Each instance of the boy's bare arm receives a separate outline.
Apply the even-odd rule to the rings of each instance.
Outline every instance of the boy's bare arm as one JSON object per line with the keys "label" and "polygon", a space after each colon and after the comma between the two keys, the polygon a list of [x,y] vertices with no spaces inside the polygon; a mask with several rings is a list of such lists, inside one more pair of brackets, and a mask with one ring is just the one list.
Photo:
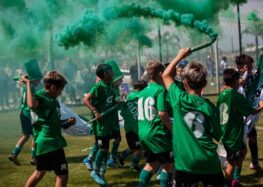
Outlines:
{"label": "boy's bare arm", "polygon": [[86,93],[83,99],[83,102],[94,114],[96,118],[97,119],[101,118],[101,115],[100,114],[96,109],[91,103],[92,102],[90,102],[92,98],[92,94],[88,93],[87,95]]}
{"label": "boy's bare arm", "polygon": [[173,79],[175,76],[176,70],[176,66],[179,62],[179,61],[183,59],[191,53],[190,48],[183,48],[185,49],[180,49],[180,50],[177,55],[168,66],[163,73],[162,76],[166,89],[168,90],[172,83],[174,82]]}
{"label": "boy's bare arm", "polygon": [[24,75],[21,77],[22,81],[26,84],[27,90],[27,94],[26,92],[27,98],[27,104],[31,109],[34,108],[38,107],[38,101],[34,100],[33,95],[31,89],[31,83],[27,76],[25,75]]}
{"label": "boy's bare arm", "polygon": [[163,111],[159,111],[158,114],[165,125],[171,132],[172,130],[172,124],[169,117],[168,113]]}

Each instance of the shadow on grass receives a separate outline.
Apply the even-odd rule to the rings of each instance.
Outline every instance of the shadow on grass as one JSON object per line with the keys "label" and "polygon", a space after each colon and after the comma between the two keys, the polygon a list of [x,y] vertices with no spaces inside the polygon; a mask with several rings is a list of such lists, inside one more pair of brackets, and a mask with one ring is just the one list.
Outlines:
{"label": "shadow on grass", "polygon": [[[140,173],[141,172],[137,172],[131,171],[129,166],[124,166],[126,167],[118,168],[120,169],[118,173],[112,172],[111,172],[110,177],[111,175],[111,180],[109,183],[109,186],[112,187],[121,187],[125,186],[130,187],[134,187],[138,186]],[[156,180],[156,175],[153,175],[151,179],[150,185],[148,186],[158,186],[160,182]],[[108,173],[109,172],[111,171],[114,169],[109,169]],[[116,179],[117,180],[113,180],[112,182],[112,179]],[[118,179],[122,179],[120,180],[118,182]]]}
{"label": "shadow on grass", "polygon": [[[242,175],[242,178],[241,183],[246,185],[247,186],[253,186],[257,187],[259,186],[263,187],[263,184],[257,184],[255,183],[259,183],[261,178],[262,178],[263,171],[262,173],[262,171],[260,172],[244,175]],[[252,184],[254,185],[251,185]]]}
{"label": "shadow on grass", "polygon": [[67,162],[70,163],[82,163],[83,159],[87,156],[70,156],[68,157],[67,158]]}
{"label": "shadow on grass", "polygon": [[[108,186],[111,187],[137,187],[139,182],[137,181],[139,180],[133,180],[129,179],[131,180],[125,182],[125,184],[118,182],[117,181],[109,184]],[[159,185],[157,184],[159,184],[159,181],[158,181],[154,180],[156,181],[151,181],[149,186]]]}

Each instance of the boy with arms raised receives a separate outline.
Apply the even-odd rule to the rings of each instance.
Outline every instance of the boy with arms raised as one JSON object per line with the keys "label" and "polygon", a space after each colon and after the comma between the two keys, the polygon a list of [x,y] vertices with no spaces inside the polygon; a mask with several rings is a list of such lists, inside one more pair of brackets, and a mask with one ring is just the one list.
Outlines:
{"label": "boy with arms raised", "polygon": [[166,100],[167,96],[167,92],[164,87],[161,75],[165,68],[162,64],[156,61],[150,61],[146,67],[147,75],[150,81],[149,85],[144,89],[140,93],[138,97],[138,133],[142,149],[144,151],[146,159],[146,164],[140,174],[139,187],[148,186],[151,178],[153,174],[156,170],[160,163],[162,165],[162,171],[160,175],[160,185],[163,187],[167,187],[172,185],[173,170],[172,145],[170,131],[172,127],[167,110],[167,104]]}
{"label": "boy with arms raised", "polygon": [[[31,82],[23,75],[22,80],[26,83],[27,87],[27,102],[28,106],[32,109],[34,116],[32,120],[36,153],[36,169],[32,175],[28,179],[25,186],[28,187],[36,186],[39,181],[44,177],[46,171],[54,171],[56,175],[56,187],[64,187],[67,185],[68,177],[68,168],[63,147],[66,147],[66,142],[61,133],[61,128],[60,113],[59,104],[56,99],[61,93],[64,87],[68,83],[65,79],[61,74],[56,71],[51,71],[46,74],[44,78],[44,89],[40,90],[33,96],[31,89]],[[76,123],[74,118],[69,118],[68,123],[72,125]]]}
{"label": "boy with arms raised", "polygon": [[113,78],[113,74],[111,66],[106,64],[99,64],[96,70],[96,74],[100,79],[91,89],[85,96],[83,100],[84,104],[91,110],[97,120],[93,122],[93,126],[95,137],[96,143],[98,147],[98,150],[96,154],[92,170],[90,175],[94,180],[97,183],[102,186],[106,186],[107,184],[104,178],[104,175],[106,171],[106,166],[109,148],[109,143],[112,131],[116,116],[110,114],[102,117],[101,114],[106,111],[115,106],[116,90],[112,83]]}
{"label": "boy with arms raised", "polygon": [[234,173],[235,176],[237,172],[240,175],[242,164],[247,152],[245,143],[243,142],[244,132],[244,118],[250,114],[259,112],[263,107],[263,102],[260,102],[261,106],[257,109],[253,109],[251,105],[245,98],[242,94],[238,93],[237,91],[239,87],[239,74],[236,70],[232,69],[226,69],[223,74],[224,84],[224,90],[220,94],[217,102],[217,106],[220,112],[220,122],[221,128],[223,132],[222,141],[227,153],[227,158],[228,164],[226,170],[226,176],[229,180],[229,186],[235,187],[236,186],[240,186],[239,182],[234,179],[232,180],[232,175],[235,165],[237,168]]}
{"label": "boy with arms raised", "polygon": [[175,157],[175,162],[176,174],[175,178],[176,182],[176,186],[182,187],[185,186],[197,186],[200,181],[205,185],[211,185],[217,187],[224,186],[225,182],[221,169],[220,161],[216,152],[217,146],[213,141],[213,139],[219,141],[221,135],[220,130],[218,113],[216,107],[207,99],[201,97],[202,90],[206,85],[207,81],[206,79],[207,73],[205,69],[201,64],[194,62],[190,63],[185,67],[183,81],[185,89],[184,91],[174,83],[174,79],[176,70],[176,66],[179,62],[181,60],[190,54],[190,48],[181,49],[177,55],[166,69],[162,75],[165,86],[168,91],[170,98],[170,102],[173,109],[173,149]]}

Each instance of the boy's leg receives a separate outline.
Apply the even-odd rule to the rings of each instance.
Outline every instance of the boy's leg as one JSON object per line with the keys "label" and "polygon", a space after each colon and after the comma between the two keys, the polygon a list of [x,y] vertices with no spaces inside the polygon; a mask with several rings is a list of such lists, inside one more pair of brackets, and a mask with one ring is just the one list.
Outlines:
{"label": "boy's leg", "polygon": [[107,163],[108,166],[111,167],[117,167],[117,162],[118,150],[119,144],[120,146],[121,138],[120,131],[118,130],[113,130],[112,134],[112,138],[114,138],[113,145],[112,143],[112,148],[110,158]]}
{"label": "boy's leg", "polygon": [[160,174],[160,187],[168,187],[172,186],[173,182],[173,170],[174,172],[173,166],[173,162],[174,160],[172,151],[168,151],[168,152],[158,154],[158,160],[161,165],[162,163],[162,170]]}
{"label": "boy's leg", "polygon": [[[131,167],[131,171],[132,170],[137,172],[141,170],[140,169],[138,166],[140,160],[141,154],[141,148],[138,135],[134,133],[132,131],[127,133],[126,134],[126,138],[128,145],[130,149],[130,153],[134,153],[132,157]],[[124,163],[123,164],[124,166]]]}
{"label": "boy's leg", "polygon": [[34,145],[34,141],[32,138],[31,147],[31,152],[32,158],[30,162],[33,166],[34,165],[36,164],[36,154]]}
{"label": "boy's leg", "polygon": [[141,171],[139,181],[139,187],[147,187],[149,185],[150,181],[151,178],[156,169],[159,164],[158,164],[156,155],[151,152],[152,151],[149,151],[145,152],[146,161],[146,165],[145,166]]}
{"label": "boy's leg", "polygon": [[124,166],[124,160],[133,152],[129,149],[131,148],[128,148],[124,150],[125,151],[120,152],[119,157],[119,162],[121,166]]}
{"label": "boy's leg", "polygon": [[57,175],[56,178],[56,183],[55,187],[66,187],[67,185],[68,179],[68,175]]}
{"label": "boy's leg", "polygon": [[45,171],[41,171],[35,170],[33,173],[28,179],[25,185],[25,187],[32,187],[36,186],[41,179],[42,179],[45,174]]}
{"label": "boy's leg", "polygon": [[239,186],[240,184],[240,178],[242,167],[243,162],[246,156],[247,151],[248,150],[244,149],[240,151],[240,155],[235,168],[234,171],[233,176],[232,187]]}
{"label": "boy's leg", "polygon": [[135,171],[137,172],[141,170],[142,169],[138,166],[140,161],[141,155],[141,150],[139,149],[140,150],[135,150],[133,156],[132,155],[131,166],[131,170]]}
{"label": "boy's leg", "polygon": [[9,160],[13,162],[17,165],[21,165],[19,161],[18,162],[17,157],[20,153],[23,147],[23,146],[29,138],[31,136],[27,134],[23,134],[18,141],[15,147],[12,151],[12,152],[8,157]]}
{"label": "boy's leg", "polygon": [[141,170],[139,181],[139,185],[137,186],[142,187],[147,187],[149,185],[150,181],[151,178],[154,172],[155,168],[155,166],[156,168],[158,164],[157,162],[154,162],[150,163],[146,163],[145,167]]}
{"label": "boy's leg", "polygon": [[20,119],[22,131],[23,135],[21,136],[12,152],[9,156],[8,158],[9,160],[14,162],[16,165],[20,165],[19,160],[18,162],[17,157],[21,151],[23,147],[23,146],[27,141],[30,137],[31,134],[32,136],[32,131],[31,118],[26,115],[25,115],[23,111],[21,111],[20,114]]}
{"label": "boy's leg", "polygon": [[251,131],[248,136],[249,140],[249,147],[251,155],[251,161],[250,168],[255,170],[260,172],[261,168],[259,164],[258,157],[258,152],[257,137],[257,133],[255,127],[251,130]]}
{"label": "boy's leg", "polygon": [[89,154],[83,161],[84,165],[88,168],[88,170],[92,171],[93,168],[92,163],[96,156],[98,150],[98,146],[96,142],[95,142],[91,149]]}
{"label": "boy's leg", "polygon": [[98,145],[99,150],[98,151],[95,158],[93,166],[93,170],[90,175],[94,180],[94,181],[100,185],[104,186],[107,185],[107,184],[104,178],[104,175],[106,171],[106,162],[108,154],[109,144],[109,137],[105,136],[106,137],[100,137],[96,136],[96,142]]}

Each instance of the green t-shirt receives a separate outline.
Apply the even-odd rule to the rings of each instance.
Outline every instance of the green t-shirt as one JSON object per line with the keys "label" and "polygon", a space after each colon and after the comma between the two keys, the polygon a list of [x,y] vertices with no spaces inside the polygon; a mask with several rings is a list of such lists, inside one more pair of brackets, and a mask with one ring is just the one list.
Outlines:
{"label": "green t-shirt", "polygon": [[247,116],[253,112],[254,110],[250,104],[245,98],[243,95],[232,89],[227,89],[220,93],[220,94],[218,98],[217,105],[218,108],[220,112],[220,119],[221,129],[223,132],[222,141],[225,147],[230,150],[233,151],[238,151],[242,148],[244,131],[244,120],[243,116]]}
{"label": "green t-shirt", "polygon": [[67,145],[66,142],[61,133],[60,111],[60,107],[58,101],[54,98],[49,95],[44,89],[37,91],[35,95],[34,94],[34,99],[38,101],[40,106],[36,107],[38,108],[32,109],[32,117],[33,131],[35,144],[36,154],[37,156],[54,151],[55,151],[64,147]]}
{"label": "green t-shirt", "polygon": [[[96,109],[101,114],[111,108],[111,107],[115,106],[116,90],[111,83],[108,85],[103,82],[104,81],[100,81],[94,85],[89,92],[92,96],[91,101],[91,103]],[[94,131],[95,135],[100,136],[108,136],[112,134],[112,130],[114,125],[116,122],[116,113],[115,111],[111,113],[102,117],[102,119],[94,121],[93,124]]]}
{"label": "green t-shirt", "polygon": [[[30,109],[27,104],[27,89],[25,85],[23,88],[21,100],[21,104],[20,104],[19,108],[23,113],[23,114],[29,118],[31,117],[30,113]],[[31,91],[33,95],[35,92],[35,88],[32,84],[31,87]]]}
{"label": "green t-shirt", "polygon": [[138,100],[138,133],[140,141],[143,151],[147,151],[149,150],[156,154],[157,153],[161,153],[171,151],[172,149],[171,139],[168,137],[171,137],[169,131],[161,120],[158,114],[158,111],[167,111],[167,105],[166,100],[167,96],[167,92],[164,87],[154,82],[152,82],[143,90],[139,93]]}
{"label": "green t-shirt", "polygon": [[138,96],[139,92],[134,90],[128,94],[126,101],[120,108],[121,114],[124,119],[124,124],[125,132],[127,133],[131,131],[136,134],[138,134],[138,106],[137,104],[138,100]]}
{"label": "green t-shirt", "polygon": [[219,118],[217,108],[207,99],[195,95],[191,95],[186,92],[173,83],[170,87],[168,92],[170,97],[170,101],[172,105],[173,111],[173,147],[175,158],[175,168],[178,170],[190,173],[199,174],[211,174],[221,172],[221,168],[220,163],[216,149],[217,149],[217,144],[213,143],[213,139],[219,141],[221,134],[219,122]]}
{"label": "green t-shirt", "polygon": [[[119,121],[118,110],[116,110],[110,115],[114,115],[115,116],[115,120],[113,126],[113,130],[116,131],[120,131]],[[115,96],[115,101],[119,102],[120,100],[120,89],[116,86],[114,86],[116,97]]]}

